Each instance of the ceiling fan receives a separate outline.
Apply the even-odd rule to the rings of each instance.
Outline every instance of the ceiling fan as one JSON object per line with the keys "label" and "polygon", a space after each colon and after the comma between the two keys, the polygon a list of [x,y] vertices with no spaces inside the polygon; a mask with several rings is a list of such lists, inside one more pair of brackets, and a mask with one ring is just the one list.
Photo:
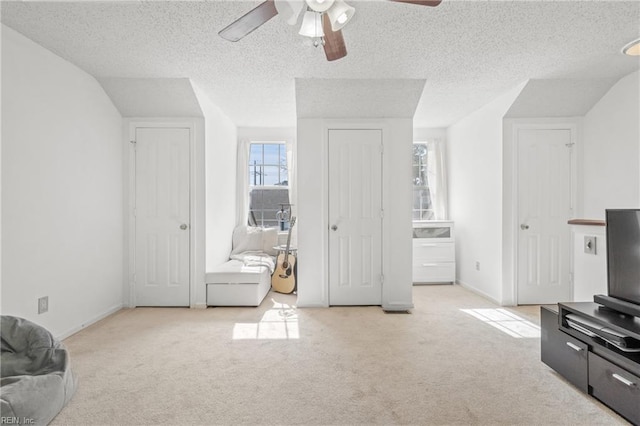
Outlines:
{"label": "ceiling fan", "polygon": [[[217,33],[224,39],[235,42],[249,34],[278,14],[290,25],[295,25],[304,7],[306,8],[299,34],[313,39],[314,46],[323,46],[327,60],[332,61],[342,58],[347,54],[345,43],[341,30],[355,13],[355,9],[347,4],[342,0],[266,0],[250,11]],[[432,7],[438,6],[442,0],[388,0],[395,2],[399,2]]]}

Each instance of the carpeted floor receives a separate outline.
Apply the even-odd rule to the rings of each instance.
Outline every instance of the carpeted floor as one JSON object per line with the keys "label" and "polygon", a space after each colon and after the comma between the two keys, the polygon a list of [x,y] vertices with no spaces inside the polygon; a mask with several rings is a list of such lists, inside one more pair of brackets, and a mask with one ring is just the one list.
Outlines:
{"label": "carpeted floor", "polygon": [[324,309],[295,309],[295,296],[270,293],[259,308],[211,308],[204,310],[172,308],[140,308],[123,310],[65,340],[79,384],[75,397],[51,424],[58,425],[115,425],[304,424],[327,425],[360,424],[476,424],[480,425],[627,424],[624,420],[592,398],[582,394],[540,361],[539,306],[503,309],[458,286],[414,286],[414,308],[410,314],[386,314],[378,307],[340,307]]}

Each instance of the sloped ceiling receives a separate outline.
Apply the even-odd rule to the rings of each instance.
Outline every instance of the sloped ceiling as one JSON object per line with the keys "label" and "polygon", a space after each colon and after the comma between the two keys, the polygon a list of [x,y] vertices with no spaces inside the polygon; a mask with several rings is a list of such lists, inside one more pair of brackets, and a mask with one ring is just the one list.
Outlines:
{"label": "sloped ceiling", "polygon": [[343,30],[348,52],[347,58],[327,63],[321,48],[315,48],[291,26],[276,17],[240,41],[233,44],[219,37],[217,32],[261,2],[235,1],[88,1],[64,2],[2,1],[1,21],[98,78],[190,79],[240,127],[295,127],[296,113],[295,79],[410,79],[427,80],[415,113],[415,125],[421,127],[445,127],[527,80],[617,80],[640,68],[640,59],[627,57],[619,53],[622,46],[640,36],[640,1],[469,1],[445,0],[435,8],[378,0],[366,1],[346,0],[357,8],[354,18]]}
{"label": "sloped ceiling", "polygon": [[201,117],[203,115],[189,78],[99,78],[100,83],[123,117]]}
{"label": "sloped ceiling", "polygon": [[526,85],[505,116],[511,118],[542,117],[565,117],[584,116],[593,106],[611,87],[617,81],[612,79],[551,79],[547,80],[530,80]]}

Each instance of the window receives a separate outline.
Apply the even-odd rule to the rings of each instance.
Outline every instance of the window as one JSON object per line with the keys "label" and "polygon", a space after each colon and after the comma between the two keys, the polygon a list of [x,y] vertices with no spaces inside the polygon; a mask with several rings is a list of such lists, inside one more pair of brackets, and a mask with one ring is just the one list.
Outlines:
{"label": "window", "polygon": [[284,142],[252,142],[250,146],[248,170],[249,194],[249,211],[248,224],[252,226],[271,227],[278,227],[282,230],[288,229],[289,207],[289,198],[288,175],[286,148]]}
{"label": "window", "polygon": [[413,220],[431,220],[435,219],[435,215],[430,185],[435,179],[435,167],[433,151],[429,149],[429,143],[414,143],[413,148]]}

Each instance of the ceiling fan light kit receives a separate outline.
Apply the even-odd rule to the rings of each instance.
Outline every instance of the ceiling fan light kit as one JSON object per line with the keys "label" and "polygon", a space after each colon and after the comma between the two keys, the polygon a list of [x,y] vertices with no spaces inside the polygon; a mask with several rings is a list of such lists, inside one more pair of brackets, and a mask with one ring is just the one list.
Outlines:
{"label": "ceiling fan light kit", "polygon": [[623,47],[622,52],[627,55],[632,56],[640,56],[640,38],[629,43]]}
{"label": "ceiling fan light kit", "polygon": [[[328,61],[333,61],[346,56],[347,52],[341,30],[352,18],[355,13],[355,9],[343,0],[265,0],[253,9],[217,33],[229,41],[238,41],[277,15],[290,25],[296,24],[305,5],[307,6],[299,32],[300,35],[312,38],[314,46],[322,45]],[[391,1],[433,7],[439,5],[442,0],[388,0]]]}
{"label": "ceiling fan light kit", "polygon": [[333,31],[337,31],[341,29],[350,21],[353,16],[355,12],[355,8],[349,5],[342,0],[336,0],[331,8],[327,11],[331,24]]}
{"label": "ceiling fan light kit", "polygon": [[324,36],[323,28],[322,23],[322,17],[321,13],[313,12],[315,11],[307,10],[304,15],[302,24],[299,33],[300,35],[312,38],[319,38]]}
{"label": "ceiling fan light kit", "polygon": [[331,8],[334,3],[334,0],[306,0],[307,5],[313,10],[317,12],[324,12]]}
{"label": "ceiling fan light kit", "polygon": [[278,15],[289,25],[295,25],[298,21],[301,12],[305,5],[304,0],[274,0],[276,10],[278,11]]}

